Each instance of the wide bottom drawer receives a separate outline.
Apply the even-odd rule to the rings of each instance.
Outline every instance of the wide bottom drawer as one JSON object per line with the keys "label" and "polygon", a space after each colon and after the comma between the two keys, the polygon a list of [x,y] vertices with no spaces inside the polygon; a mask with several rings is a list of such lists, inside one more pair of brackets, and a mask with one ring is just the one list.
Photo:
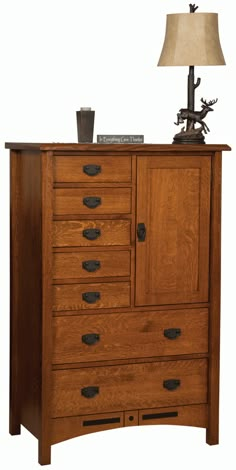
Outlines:
{"label": "wide bottom drawer", "polygon": [[62,370],[53,371],[52,396],[52,417],[74,416],[83,414],[109,412],[121,410],[139,409],[203,403],[207,403],[207,359],[199,359],[195,360],[186,360],[158,362],[100,367],[91,367],[78,369]]}

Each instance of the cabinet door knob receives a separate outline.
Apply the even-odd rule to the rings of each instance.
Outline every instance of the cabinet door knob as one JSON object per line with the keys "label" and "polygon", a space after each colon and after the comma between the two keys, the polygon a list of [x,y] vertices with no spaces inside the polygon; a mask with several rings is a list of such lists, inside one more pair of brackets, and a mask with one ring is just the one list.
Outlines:
{"label": "cabinet door knob", "polygon": [[180,385],[181,383],[182,382],[178,379],[171,379],[167,380],[164,380],[163,383],[163,387],[170,391],[176,390]]}
{"label": "cabinet door knob", "polygon": [[100,339],[100,335],[96,333],[92,333],[88,334],[82,335],[82,342],[89,346],[92,345],[96,344]]}
{"label": "cabinet door knob", "polygon": [[97,386],[92,386],[90,387],[86,387],[81,389],[81,395],[85,397],[86,398],[94,398],[98,393],[99,395],[99,387]]}
{"label": "cabinet door knob", "polygon": [[146,237],[146,227],[144,223],[139,223],[137,227],[137,231],[138,241],[141,242],[145,241]]}
{"label": "cabinet door knob", "polygon": [[83,172],[89,176],[95,176],[99,174],[100,172],[101,174],[101,166],[99,165],[89,164],[91,165],[84,165],[83,168]]}
{"label": "cabinet door knob", "polygon": [[83,198],[83,204],[87,207],[91,209],[93,209],[101,205],[101,197],[93,196],[89,197],[87,197]]}
{"label": "cabinet door knob", "polygon": [[100,229],[96,229],[90,228],[92,229],[87,229],[83,230],[83,237],[84,237],[89,240],[95,240],[100,237],[101,233],[101,231]]}
{"label": "cabinet door knob", "polygon": [[82,297],[84,301],[90,304],[96,303],[96,301],[100,299],[100,292],[84,292],[86,293],[82,293]]}
{"label": "cabinet door knob", "polygon": [[94,272],[100,269],[101,265],[100,261],[96,260],[86,260],[88,261],[83,261],[82,264],[83,269],[89,272]]}
{"label": "cabinet door knob", "polygon": [[171,340],[176,339],[181,335],[181,329],[179,328],[172,328],[168,329],[165,329],[164,332],[164,336],[167,338]]}

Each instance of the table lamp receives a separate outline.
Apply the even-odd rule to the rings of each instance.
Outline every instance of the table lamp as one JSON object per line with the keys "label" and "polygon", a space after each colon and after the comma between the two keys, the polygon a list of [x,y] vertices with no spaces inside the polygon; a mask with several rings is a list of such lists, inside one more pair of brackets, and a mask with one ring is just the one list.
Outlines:
{"label": "table lamp", "polygon": [[[195,13],[198,8],[195,4],[190,4],[190,13],[172,14],[167,15],[165,40],[159,61],[157,66],[189,66],[188,85],[188,101],[187,108],[180,108],[175,125],[184,124],[185,120],[187,125],[183,127],[179,133],[175,135],[173,143],[186,144],[205,144],[204,134],[210,131],[204,120],[208,112],[213,111],[212,107],[217,101],[217,99],[207,101],[202,98],[202,111],[195,111],[195,89],[202,83],[199,77],[195,84],[194,70],[194,66],[226,65],[220,43],[218,24],[218,14],[214,13]],[[199,127],[194,127],[199,124]]]}

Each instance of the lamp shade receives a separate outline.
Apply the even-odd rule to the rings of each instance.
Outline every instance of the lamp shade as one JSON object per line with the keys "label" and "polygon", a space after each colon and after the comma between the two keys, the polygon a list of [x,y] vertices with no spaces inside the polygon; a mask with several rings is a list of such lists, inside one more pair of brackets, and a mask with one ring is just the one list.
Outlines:
{"label": "lamp shade", "polygon": [[221,47],[219,35],[218,22],[218,14],[214,13],[185,13],[181,14],[167,14],[166,31],[164,43],[158,66],[168,66],[221,65],[225,65],[225,61]]}

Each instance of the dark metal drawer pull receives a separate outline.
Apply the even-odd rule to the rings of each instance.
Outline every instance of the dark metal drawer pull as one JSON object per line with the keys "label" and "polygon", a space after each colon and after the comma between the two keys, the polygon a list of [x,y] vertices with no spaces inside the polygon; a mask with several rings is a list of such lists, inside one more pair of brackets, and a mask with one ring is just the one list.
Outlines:
{"label": "dark metal drawer pull", "polygon": [[145,420],[160,419],[174,417],[178,417],[178,412],[174,411],[172,412],[155,413],[142,415],[142,419]]}
{"label": "dark metal drawer pull", "polygon": [[82,297],[84,301],[90,304],[96,303],[96,301],[100,299],[100,292],[84,292],[86,293],[82,293]]}
{"label": "dark metal drawer pull", "polygon": [[83,230],[83,237],[84,237],[89,240],[96,240],[99,236],[100,238],[101,233],[100,229],[94,229],[90,228],[92,229],[87,229]]}
{"label": "dark metal drawer pull", "polygon": [[90,333],[92,334],[88,334],[82,335],[82,342],[90,346],[91,345],[93,345],[100,341],[100,335],[96,333]]}
{"label": "dark metal drawer pull", "polygon": [[144,223],[139,223],[137,227],[137,231],[138,241],[141,242],[145,241],[146,237],[146,228]]}
{"label": "dark metal drawer pull", "polygon": [[91,165],[84,165],[83,168],[83,172],[89,176],[95,176],[99,174],[100,172],[101,174],[101,166],[99,165],[89,164]]}
{"label": "dark metal drawer pull", "polygon": [[83,421],[83,426],[90,426],[103,425],[107,424],[120,423],[120,419],[119,417],[115,417],[113,418],[109,418],[99,419],[89,420]]}
{"label": "dark metal drawer pull", "polygon": [[99,395],[99,387],[97,386],[92,386],[90,387],[86,387],[81,389],[81,395],[85,397],[86,398],[94,398],[98,393]]}
{"label": "dark metal drawer pull", "polygon": [[91,196],[92,197],[87,197],[83,198],[83,204],[88,207],[88,208],[93,209],[101,205],[101,197]]}
{"label": "dark metal drawer pull", "polygon": [[100,269],[101,265],[100,261],[96,260],[86,260],[88,261],[83,261],[82,264],[83,269],[89,272],[94,272]]}
{"label": "dark metal drawer pull", "polygon": [[179,328],[172,328],[168,329],[165,329],[164,332],[164,336],[169,339],[172,340],[178,338],[181,334],[181,329]]}
{"label": "dark metal drawer pull", "polygon": [[178,379],[171,379],[163,381],[163,387],[170,391],[176,390],[180,385],[181,383],[182,382]]}

